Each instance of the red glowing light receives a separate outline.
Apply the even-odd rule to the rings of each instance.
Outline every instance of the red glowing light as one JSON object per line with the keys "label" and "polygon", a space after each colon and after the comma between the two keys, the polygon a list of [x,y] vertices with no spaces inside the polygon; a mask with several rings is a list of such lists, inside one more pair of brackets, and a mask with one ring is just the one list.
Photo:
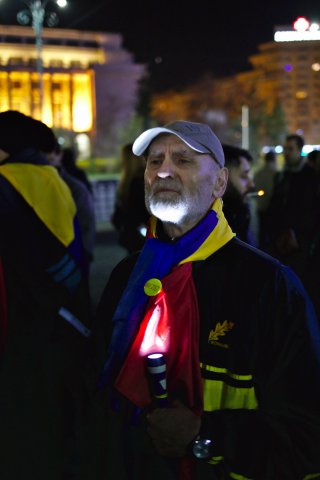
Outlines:
{"label": "red glowing light", "polygon": [[294,21],[293,26],[293,27],[296,31],[300,32],[304,32],[308,30],[310,26],[310,22],[304,17],[299,17]]}

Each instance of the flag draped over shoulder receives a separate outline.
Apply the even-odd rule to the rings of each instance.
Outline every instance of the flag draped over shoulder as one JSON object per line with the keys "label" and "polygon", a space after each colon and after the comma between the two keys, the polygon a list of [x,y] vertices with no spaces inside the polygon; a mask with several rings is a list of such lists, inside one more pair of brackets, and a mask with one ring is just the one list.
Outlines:
{"label": "flag draped over shoulder", "polygon": [[34,211],[40,219],[54,235],[60,240],[63,245],[68,246],[74,239],[74,218],[76,214],[76,207],[69,188],[61,178],[56,168],[49,165],[38,165],[23,163],[7,163],[0,166],[0,172],[20,194]]}
{"label": "flag draped over shoulder", "polygon": [[0,166],[0,173],[15,189],[20,194],[46,227],[59,241],[65,247],[76,262],[84,276],[88,276],[88,264],[84,252],[81,232],[75,203],[69,188],[59,174],[58,170],[54,166],[48,165],[16,162],[18,163],[7,163]]}

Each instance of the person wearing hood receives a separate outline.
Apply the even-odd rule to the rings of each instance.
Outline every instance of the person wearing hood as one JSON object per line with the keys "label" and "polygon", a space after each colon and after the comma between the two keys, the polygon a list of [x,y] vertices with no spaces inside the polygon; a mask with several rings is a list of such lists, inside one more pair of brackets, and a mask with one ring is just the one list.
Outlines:
{"label": "person wearing hood", "polygon": [[76,297],[80,297],[86,277],[87,267],[82,245],[78,232],[76,209],[70,190],[60,176],[55,167],[51,166],[37,145],[38,125],[43,123],[17,111],[10,110],[0,113],[0,253],[1,257],[0,286],[1,312],[0,393],[0,479],[5,480],[33,480],[37,478],[56,480],[65,473],[65,431],[63,386],[65,351],[69,338],[88,336],[90,330],[77,319],[78,312],[74,309]]}

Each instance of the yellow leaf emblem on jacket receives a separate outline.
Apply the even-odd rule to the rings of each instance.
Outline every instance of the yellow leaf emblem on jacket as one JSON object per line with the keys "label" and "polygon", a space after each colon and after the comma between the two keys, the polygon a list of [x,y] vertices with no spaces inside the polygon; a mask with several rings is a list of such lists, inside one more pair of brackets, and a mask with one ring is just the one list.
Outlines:
{"label": "yellow leaf emblem on jacket", "polygon": [[234,324],[234,322],[229,321],[225,320],[222,324],[218,322],[215,327],[215,330],[211,330],[209,336],[209,340],[208,338],[209,343],[213,343],[217,341],[219,337],[223,336],[233,328]]}

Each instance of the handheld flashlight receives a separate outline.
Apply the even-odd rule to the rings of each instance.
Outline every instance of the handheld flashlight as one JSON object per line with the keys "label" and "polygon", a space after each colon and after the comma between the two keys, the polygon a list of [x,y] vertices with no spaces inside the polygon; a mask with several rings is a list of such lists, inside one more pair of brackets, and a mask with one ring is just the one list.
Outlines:
{"label": "handheld flashlight", "polygon": [[166,379],[166,365],[164,355],[160,353],[153,353],[146,356],[147,362],[147,367],[150,377],[152,393],[158,407],[163,407],[167,406],[168,402],[168,397]]}

